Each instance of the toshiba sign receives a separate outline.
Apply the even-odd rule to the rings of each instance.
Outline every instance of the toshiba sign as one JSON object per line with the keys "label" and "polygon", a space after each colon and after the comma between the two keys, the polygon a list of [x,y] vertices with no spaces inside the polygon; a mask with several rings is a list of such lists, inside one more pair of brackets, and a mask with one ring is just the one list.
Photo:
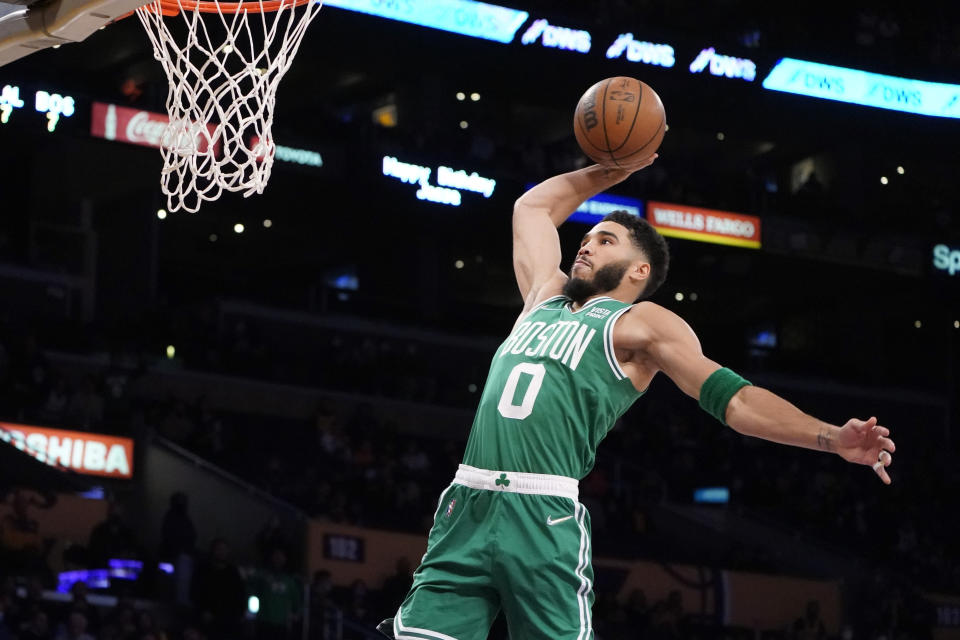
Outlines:
{"label": "toshiba sign", "polygon": [[67,468],[81,474],[104,476],[120,478],[131,478],[133,467],[133,439],[84,432],[63,430],[0,422],[0,439],[52,466]]}
{"label": "toshiba sign", "polygon": [[682,205],[656,202],[650,201],[647,206],[648,220],[662,235],[705,242],[752,248],[761,248],[761,218],[744,214],[700,208]]}

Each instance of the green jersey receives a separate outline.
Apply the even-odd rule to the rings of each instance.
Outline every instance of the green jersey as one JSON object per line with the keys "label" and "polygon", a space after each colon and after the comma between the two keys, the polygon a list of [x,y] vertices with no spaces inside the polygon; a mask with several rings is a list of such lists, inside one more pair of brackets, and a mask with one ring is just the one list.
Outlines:
{"label": "green jersey", "polygon": [[618,318],[633,306],[608,297],[594,298],[574,312],[567,297],[557,296],[543,302],[522,319],[494,356],[467,444],[463,464],[484,469],[536,473],[582,478],[592,469],[598,445],[617,420],[642,393],[637,391],[616,360],[613,347],[613,327]]}

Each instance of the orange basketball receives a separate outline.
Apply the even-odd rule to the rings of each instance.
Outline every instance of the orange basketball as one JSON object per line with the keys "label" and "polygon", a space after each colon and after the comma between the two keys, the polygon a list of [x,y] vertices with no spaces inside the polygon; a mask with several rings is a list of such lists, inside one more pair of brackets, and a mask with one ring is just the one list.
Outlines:
{"label": "orange basketball", "polygon": [[574,130],[577,141],[584,153],[597,163],[615,166],[628,166],[651,155],[659,148],[666,130],[665,110],[657,93],[648,85],[634,78],[620,76],[601,80],[587,90],[577,104],[574,120]]}

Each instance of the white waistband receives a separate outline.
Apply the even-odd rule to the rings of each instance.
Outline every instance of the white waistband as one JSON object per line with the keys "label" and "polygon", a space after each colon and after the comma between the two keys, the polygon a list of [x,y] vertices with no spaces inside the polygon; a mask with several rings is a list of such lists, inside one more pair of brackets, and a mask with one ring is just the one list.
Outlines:
{"label": "white waistband", "polygon": [[559,496],[578,501],[578,480],[568,477],[553,475],[480,469],[460,464],[453,483],[476,489],[531,494]]}

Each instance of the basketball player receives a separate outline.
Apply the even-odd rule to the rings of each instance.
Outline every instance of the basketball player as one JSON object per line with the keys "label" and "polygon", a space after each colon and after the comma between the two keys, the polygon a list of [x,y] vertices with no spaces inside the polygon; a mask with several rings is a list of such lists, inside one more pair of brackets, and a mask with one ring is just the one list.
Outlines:
{"label": "basketball player", "polygon": [[885,484],[895,447],[887,429],[870,420],[851,419],[841,427],[822,422],[706,357],[692,329],[674,313],[651,302],[635,302],[651,295],[666,278],[669,259],[666,241],[645,220],[624,212],[612,212],[585,234],[568,273],[560,271],[561,249],[557,229],[582,202],[654,162],[656,155],[625,171],[596,165],[548,179],[527,192],[515,203],[513,219],[515,274],[525,305],[509,337],[495,353],[461,464],[450,487],[441,495],[426,552],[408,595],[395,615],[377,628],[397,640],[484,640],[500,607],[504,609],[511,637],[520,640],[587,640],[591,637],[592,576],[589,514],[578,501],[578,481],[593,467],[597,446],[618,419],[662,371],[711,415],[742,434],[839,455],[848,462],[870,465]]}

